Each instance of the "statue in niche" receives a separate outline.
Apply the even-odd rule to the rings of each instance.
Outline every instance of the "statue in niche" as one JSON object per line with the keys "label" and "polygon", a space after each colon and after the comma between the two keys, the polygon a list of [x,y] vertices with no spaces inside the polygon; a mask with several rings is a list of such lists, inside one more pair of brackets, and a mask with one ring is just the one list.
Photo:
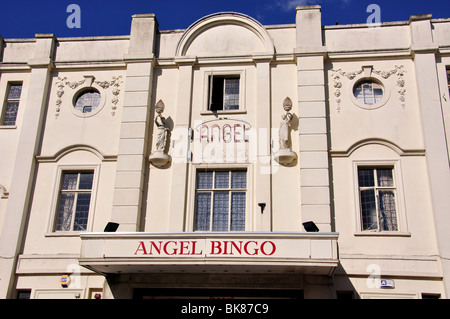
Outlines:
{"label": "statue in niche", "polygon": [[289,132],[290,124],[293,118],[293,115],[291,113],[287,112],[287,113],[282,115],[282,121],[280,125],[279,136],[279,145],[280,149],[290,149],[290,136]]}
{"label": "statue in niche", "polygon": [[157,127],[156,146],[156,151],[151,154],[149,158],[150,163],[157,167],[161,167],[167,164],[172,158],[167,154],[166,155],[166,151],[168,144],[170,135],[170,131],[165,121],[165,118],[162,116],[165,106],[161,99],[155,106],[155,111],[157,115],[155,119],[155,123]]}
{"label": "statue in niche", "polygon": [[292,108],[292,101],[288,96],[283,103],[283,107],[286,112],[287,113],[282,115],[282,121],[280,125],[279,134],[279,151],[275,155],[275,160],[279,163],[283,165],[287,165],[293,163],[297,157],[296,153],[291,151],[290,134],[291,122],[293,119],[293,114],[289,112]]}
{"label": "statue in niche", "polygon": [[156,145],[156,148],[158,152],[165,152],[166,147],[169,135],[169,130],[165,122],[165,118],[161,115],[164,110],[164,104],[161,99],[155,107],[157,115],[155,119],[155,124],[157,125],[158,129]]}

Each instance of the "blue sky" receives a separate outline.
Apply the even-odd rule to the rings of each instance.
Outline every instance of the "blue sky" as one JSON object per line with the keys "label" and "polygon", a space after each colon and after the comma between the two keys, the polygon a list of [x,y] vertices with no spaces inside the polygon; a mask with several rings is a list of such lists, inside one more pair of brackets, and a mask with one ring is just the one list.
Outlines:
{"label": "blue sky", "polygon": [[[369,4],[377,4],[381,10],[381,22],[409,20],[410,15],[431,13],[434,18],[450,18],[450,0],[444,0],[333,0],[229,0],[223,1],[209,0],[158,0],[128,0],[124,1],[114,0],[60,0],[56,1],[42,0],[1,0],[0,11],[0,35],[4,38],[32,38],[37,33],[52,33],[59,37],[126,35],[130,33],[131,15],[138,13],[154,13],[158,20],[160,30],[185,29],[194,22],[206,15],[222,11],[233,11],[246,14],[256,19],[264,25],[295,23],[295,6],[318,4],[322,6],[322,25],[334,25],[337,21],[341,24],[365,23],[369,15],[367,8]],[[65,22],[71,13],[66,11],[69,4],[76,4],[80,7],[81,28],[69,28]]]}

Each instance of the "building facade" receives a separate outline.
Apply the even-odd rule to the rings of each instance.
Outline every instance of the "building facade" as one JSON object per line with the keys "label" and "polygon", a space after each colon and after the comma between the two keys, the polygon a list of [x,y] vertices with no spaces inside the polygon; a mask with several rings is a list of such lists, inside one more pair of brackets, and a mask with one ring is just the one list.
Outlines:
{"label": "building facade", "polygon": [[447,298],[450,290],[450,195],[449,144],[450,106],[450,19],[432,19],[431,15],[411,16],[409,21],[384,23],[380,25],[344,25],[322,26],[320,6],[297,7],[295,24],[265,26],[244,14],[224,12],[206,16],[184,30],[161,31],[153,14],[133,15],[130,36],[71,38],[56,38],[51,34],[38,34],[32,39],[0,39],[0,98],[3,102],[0,132],[0,187],[2,194],[0,201],[0,298],[100,298],[109,299],[187,297],[215,298],[264,297],[300,298]]}

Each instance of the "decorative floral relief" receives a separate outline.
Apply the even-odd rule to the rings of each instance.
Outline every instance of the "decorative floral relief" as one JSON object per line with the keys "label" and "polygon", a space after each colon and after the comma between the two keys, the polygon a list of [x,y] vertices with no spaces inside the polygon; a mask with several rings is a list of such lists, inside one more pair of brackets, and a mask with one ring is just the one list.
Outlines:
{"label": "decorative floral relief", "polygon": [[83,79],[83,80],[72,82],[66,82],[66,86],[67,84],[70,88],[74,89],[85,82],[86,79]]}
{"label": "decorative floral relief", "polygon": [[[86,79],[71,82],[65,77],[62,78],[58,77],[58,81],[55,83],[58,88],[56,94],[57,96],[55,113],[55,117],[58,118],[60,112],[60,108],[62,103],[62,97],[64,94],[65,85],[72,89],[76,89],[79,86],[85,83]],[[95,81],[95,83],[104,89],[109,89],[107,88],[112,87],[112,91],[113,97],[111,101],[112,105],[111,106],[112,112],[110,113],[114,116],[117,108],[118,98],[120,91],[120,84],[124,82],[120,80],[123,77],[120,75],[118,76],[113,76],[111,81]]]}
{"label": "decorative floral relief", "polygon": [[56,84],[58,88],[56,93],[57,95],[56,106],[55,115],[56,119],[59,115],[60,110],[60,106],[62,102],[61,97],[63,96],[64,92],[64,87],[66,83],[65,80],[67,79],[66,77],[62,78],[58,77],[58,82],[57,80]]}
{"label": "decorative floral relief", "polygon": [[123,81],[119,80],[123,77],[121,75],[117,76],[119,77],[113,76],[111,81],[95,81],[96,85],[97,84],[104,89],[108,89],[110,86],[113,87],[112,90],[113,97],[111,101],[112,103],[111,110],[112,108],[111,114],[115,116],[115,110],[117,109],[118,97],[118,96],[120,92],[119,87],[122,82],[123,84]]}
{"label": "decorative floral relief", "polygon": [[[398,88],[399,100],[403,108],[405,108],[406,97],[405,95],[406,93],[404,76],[406,72],[403,65],[398,66],[396,65],[394,69],[387,71],[377,70],[372,68],[372,72],[378,75],[384,79],[387,79],[394,75],[397,75],[397,80],[396,84]],[[342,77],[352,80],[357,76],[364,72],[364,68],[361,68],[360,70],[352,72],[345,72],[340,69],[336,70],[332,70],[333,74],[332,76],[333,80],[334,91],[334,95],[336,99],[338,114],[341,108],[340,106],[341,100],[342,91],[341,93],[342,83]]]}

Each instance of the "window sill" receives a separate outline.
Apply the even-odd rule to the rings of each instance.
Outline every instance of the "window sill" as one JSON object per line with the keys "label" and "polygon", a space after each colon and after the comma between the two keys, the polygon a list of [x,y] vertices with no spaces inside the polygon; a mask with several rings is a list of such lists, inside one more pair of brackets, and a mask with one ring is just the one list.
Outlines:
{"label": "window sill", "polygon": [[46,232],[45,237],[79,237],[81,232],[69,232],[57,231],[59,232],[55,232],[47,233]]}
{"label": "window sill", "polygon": [[393,231],[360,231],[354,233],[354,236],[359,236],[357,237],[364,236],[373,236],[392,237],[411,237],[411,235],[409,232]]}
{"label": "window sill", "polygon": [[17,127],[17,125],[0,125],[0,129],[16,129]]}
{"label": "window sill", "polygon": [[203,115],[208,115],[231,114],[247,114],[247,111],[245,110],[220,110],[218,111],[201,111],[200,114]]}

